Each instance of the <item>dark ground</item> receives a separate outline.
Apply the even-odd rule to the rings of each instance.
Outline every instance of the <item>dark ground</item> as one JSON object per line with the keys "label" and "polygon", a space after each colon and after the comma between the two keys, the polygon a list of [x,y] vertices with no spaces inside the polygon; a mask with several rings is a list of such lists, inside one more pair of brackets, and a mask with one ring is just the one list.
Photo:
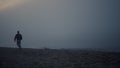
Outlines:
{"label": "dark ground", "polygon": [[16,48],[6,48],[0,47],[0,68],[120,68],[120,52],[104,52],[96,51],[82,50],[62,49],[24,49],[21,51],[20,51]]}

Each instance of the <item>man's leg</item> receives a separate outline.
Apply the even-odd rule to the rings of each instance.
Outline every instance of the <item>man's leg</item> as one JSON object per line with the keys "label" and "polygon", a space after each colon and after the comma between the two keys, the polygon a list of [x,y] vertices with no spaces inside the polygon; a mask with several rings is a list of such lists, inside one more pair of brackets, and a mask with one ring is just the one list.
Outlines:
{"label": "man's leg", "polygon": [[21,48],[22,50],[21,45],[21,41],[19,40],[18,39],[17,44],[20,50]]}

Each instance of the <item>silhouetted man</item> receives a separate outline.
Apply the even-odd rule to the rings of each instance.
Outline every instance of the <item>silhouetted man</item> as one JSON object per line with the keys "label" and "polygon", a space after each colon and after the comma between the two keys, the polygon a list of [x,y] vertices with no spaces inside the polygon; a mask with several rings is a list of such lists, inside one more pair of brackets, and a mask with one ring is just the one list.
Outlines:
{"label": "silhouetted man", "polygon": [[14,38],[14,41],[18,44],[16,45],[20,48],[18,49],[22,49],[21,44],[22,36],[18,30],[17,33]]}

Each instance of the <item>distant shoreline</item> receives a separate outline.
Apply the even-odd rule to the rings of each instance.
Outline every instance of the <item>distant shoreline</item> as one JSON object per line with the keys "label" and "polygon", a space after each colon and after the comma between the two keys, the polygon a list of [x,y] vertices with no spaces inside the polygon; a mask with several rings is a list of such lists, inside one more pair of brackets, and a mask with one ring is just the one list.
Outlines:
{"label": "distant shoreline", "polygon": [[[120,51],[110,51],[103,49],[99,49],[95,48],[97,49],[87,48],[58,48],[60,49],[56,48],[58,49],[53,48],[53,49],[52,48],[48,48],[44,47],[45,48],[22,48],[24,49],[28,49],[37,50],[44,49],[48,50],[46,49],[51,50],[49,49],[53,50],[69,50],[77,51],[75,50],[80,51],[93,51],[96,52],[94,51],[101,52],[107,52],[120,53]],[[17,47],[0,47],[0,50],[2,48],[6,48],[17,49]]]}

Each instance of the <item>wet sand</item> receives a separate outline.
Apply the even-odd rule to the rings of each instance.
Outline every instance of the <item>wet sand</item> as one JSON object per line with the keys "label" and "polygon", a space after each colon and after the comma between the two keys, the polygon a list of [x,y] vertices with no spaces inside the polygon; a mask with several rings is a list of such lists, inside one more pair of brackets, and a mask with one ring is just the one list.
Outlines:
{"label": "wet sand", "polygon": [[21,50],[20,50],[16,48],[6,48],[0,47],[0,68],[120,68],[120,52],[110,52],[96,51],[86,50],[82,50],[76,49],[78,50],[66,49],[31,49],[25,48]]}

